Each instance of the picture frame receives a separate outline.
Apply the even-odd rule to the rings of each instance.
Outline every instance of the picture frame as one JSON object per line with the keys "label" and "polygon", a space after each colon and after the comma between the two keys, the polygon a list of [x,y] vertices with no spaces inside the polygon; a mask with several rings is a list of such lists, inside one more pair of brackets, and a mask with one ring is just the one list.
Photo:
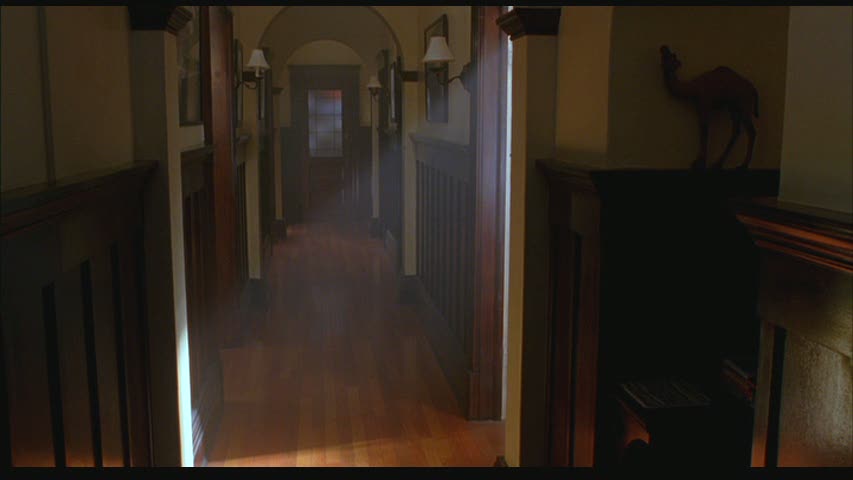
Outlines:
{"label": "picture frame", "polygon": [[243,45],[239,39],[234,39],[234,83],[235,87],[234,98],[234,124],[235,128],[241,127],[243,119],[243,101],[244,87],[242,83],[243,59]]}
{"label": "picture frame", "polygon": [[177,52],[179,92],[179,117],[181,126],[196,125],[202,124],[202,80],[200,51],[201,53],[201,35],[200,6],[187,6],[186,8],[192,13],[192,17],[187,23],[177,34]]}
{"label": "picture frame", "polygon": [[[424,65],[426,113],[426,120],[431,123],[447,123],[449,107],[448,90],[447,81],[449,77],[449,66],[445,64],[436,71]],[[448,19],[447,15],[443,14],[426,28],[424,32],[424,55],[428,48],[431,36],[444,36],[449,44]]]}

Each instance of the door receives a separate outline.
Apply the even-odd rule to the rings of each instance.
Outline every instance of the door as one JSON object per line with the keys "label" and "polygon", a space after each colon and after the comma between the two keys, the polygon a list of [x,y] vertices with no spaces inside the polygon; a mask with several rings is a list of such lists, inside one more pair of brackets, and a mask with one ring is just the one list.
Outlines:
{"label": "door", "polygon": [[358,123],[358,84],[359,66],[291,66],[292,111],[295,134],[300,145],[299,152],[302,176],[302,200],[306,221],[320,221],[339,220],[353,213],[357,205],[355,194],[356,151],[353,147],[353,133]]}

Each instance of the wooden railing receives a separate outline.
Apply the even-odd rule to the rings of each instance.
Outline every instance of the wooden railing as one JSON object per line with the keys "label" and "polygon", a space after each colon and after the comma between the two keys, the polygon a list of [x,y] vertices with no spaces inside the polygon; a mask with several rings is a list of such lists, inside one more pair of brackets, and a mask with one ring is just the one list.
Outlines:
{"label": "wooden railing", "polygon": [[0,381],[0,464],[7,466],[146,466],[151,464],[144,258],[142,230],[142,189],[154,166],[147,163],[135,163],[60,181],[52,185],[39,185],[2,194],[2,283],[2,312]]}
{"label": "wooden railing", "polygon": [[473,158],[468,147],[419,136],[413,136],[416,145],[417,173],[417,274],[429,301],[439,314],[432,320],[440,325],[430,325],[433,330],[431,336],[438,352],[443,368],[463,404],[467,406],[468,378],[471,368],[473,316],[474,251],[474,221]]}

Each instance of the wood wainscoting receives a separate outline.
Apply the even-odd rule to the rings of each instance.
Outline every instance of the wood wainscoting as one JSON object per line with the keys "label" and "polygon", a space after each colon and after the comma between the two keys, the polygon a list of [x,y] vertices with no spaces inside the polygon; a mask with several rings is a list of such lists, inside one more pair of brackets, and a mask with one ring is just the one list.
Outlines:
{"label": "wood wainscoting", "polygon": [[846,214],[767,199],[739,203],[736,207],[738,219],[745,225],[760,250],[759,313],[761,324],[760,355],[755,393],[755,420],[752,445],[752,466],[780,466],[853,467],[853,400],[851,384],[853,348],[853,216]]}
{"label": "wood wainscoting", "polygon": [[428,336],[448,380],[467,414],[469,405],[472,359],[474,303],[474,159],[469,147],[422,136],[412,135],[416,150],[417,180],[417,290],[423,302],[433,313],[426,329]]}
{"label": "wood wainscoting", "polygon": [[185,276],[187,297],[187,322],[189,335],[190,371],[194,457],[197,465],[204,462],[205,446],[211,443],[209,437],[215,430],[222,407],[222,380],[219,353],[223,334],[222,315],[217,311],[216,294],[216,266],[213,194],[213,146],[206,146],[182,153],[182,175]]}
{"label": "wood wainscoting", "polygon": [[0,370],[0,463],[7,466],[151,466],[147,337],[142,209],[142,190],[154,164],[135,163],[58,182],[6,192],[2,196],[2,330],[2,350]]}
{"label": "wood wainscoting", "polygon": [[[666,465],[710,463],[731,466],[748,466],[751,418],[740,406],[728,407],[728,394],[719,386],[724,358],[757,359],[758,321],[756,317],[758,253],[728,204],[731,199],[777,195],[779,174],[777,170],[729,171],[676,171],[591,169],[554,161],[538,162],[547,180],[549,232],[546,273],[548,297],[546,318],[525,320],[547,324],[545,336],[532,347],[546,352],[546,392],[525,390],[521,395],[540,406],[547,430],[535,434],[546,439],[547,463],[556,466],[611,466],[625,463],[625,446],[636,439],[620,411],[621,383],[677,378],[690,382],[712,399],[710,409],[671,410],[678,421],[659,421],[675,427],[663,433],[652,430],[650,457]],[[535,340],[525,336],[525,344]]]}

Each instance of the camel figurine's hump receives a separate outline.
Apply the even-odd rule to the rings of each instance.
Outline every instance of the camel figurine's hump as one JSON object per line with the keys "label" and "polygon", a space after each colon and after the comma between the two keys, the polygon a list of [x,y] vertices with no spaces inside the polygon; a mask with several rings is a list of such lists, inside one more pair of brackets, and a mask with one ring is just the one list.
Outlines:
{"label": "camel figurine's hump", "polygon": [[690,83],[698,96],[711,100],[716,106],[734,102],[738,103],[742,102],[747,105],[751,105],[757,95],[757,91],[751,82],[730,68],[723,65],[693,78]]}

